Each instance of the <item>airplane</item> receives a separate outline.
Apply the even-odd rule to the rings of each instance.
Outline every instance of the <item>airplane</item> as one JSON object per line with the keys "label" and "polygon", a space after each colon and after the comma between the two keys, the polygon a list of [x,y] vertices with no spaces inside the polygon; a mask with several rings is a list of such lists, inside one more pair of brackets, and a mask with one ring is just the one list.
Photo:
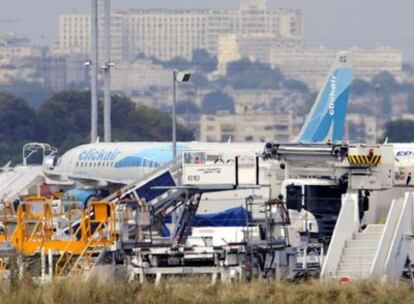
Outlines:
{"label": "airplane", "polygon": [[[171,142],[120,142],[102,143],[98,142],[78,146],[64,153],[61,157],[47,160],[48,165],[44,173],[51,178],[59,176],[63,176],[87,186],[101,187],[110,184],[126,184],[135,181],[153,171],[163,164],[172,160],[173,155]],[[352,76],[351,64],[348,52],[339,52],[336,57],[321,90],[318,95],[298,137],[293,142],[298,143],[333,142],[342,141]],[[261,153],[264,147],[264,143],[216,143],[182,142],[177,144],[178,156],[183,151],[194,150],[227,151]]]}

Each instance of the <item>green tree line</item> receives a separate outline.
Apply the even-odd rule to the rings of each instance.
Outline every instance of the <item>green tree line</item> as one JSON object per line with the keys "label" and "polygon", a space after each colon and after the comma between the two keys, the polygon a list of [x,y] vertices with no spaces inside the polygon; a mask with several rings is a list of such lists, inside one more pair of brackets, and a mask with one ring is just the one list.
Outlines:
{"label": "green tree line", "polygon": [[[20,161],[22,147],[26,142],[36,141],[48,143],[58,148],[61,153],[75,146],[89,142],[90,138],[90,93],[85,91],[66,91],[54,95],[46,101],[37,109],[32,108],[24,99],[7,92],[0,92],[0,166],[10,160],[16,163]],[[138,106],[127,97],[113,96],[112,101],[112,125],[113,141],[171,141],[171,118],[169,114],[157,110],[146,106]],[[179,124],[177,128],[177,140],[188,141],[194,139],[191,131]],[[102,117],[103,108],[100,101],[99,108],[99,117]],[[99,133],[103,134],[102,119],[99,125]]]}
{"label": "green tree line", "polygon": [[383,138],[380,139],[380,143],[386,140],[391,143],[414,143],[414,121],[402,119],[397,119],[399,120],[394,120],[390,121],[385,124]]}

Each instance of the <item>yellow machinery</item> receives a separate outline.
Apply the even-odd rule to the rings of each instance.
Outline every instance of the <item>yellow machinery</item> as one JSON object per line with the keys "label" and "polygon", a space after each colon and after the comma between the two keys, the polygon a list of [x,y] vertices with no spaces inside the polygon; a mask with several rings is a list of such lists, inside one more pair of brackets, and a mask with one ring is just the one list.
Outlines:
{"label": "yellow machinery", "polygon": [[29,197],[21,203],[17,210],[17,217],[16,226],[10,240],[18,251],[26,255],[34,254],[43,246],[45,242],[51,240],[53,235],[53,217],[52,206],[49,200],[43,197]]}
{"label": "yellow machinery", "polygon": [[4,242],[10,239],[10,238],[14,232],[17,222],[17,218],[14,207],[12,203],[5,203],[3,209],[3,215],[2,219],[3,229],[2,234],[0,234],[0,242]]}
{"label": "yellow machinery", "polygon": [[[39,253],[43,250],[45,252],[52,251],[59,256],[55,264],[55,275],[59,276],[88,267],[90,268],[93,263],[93,256],[98,252],[113,245],[116,240],[116,219],[115,204],[103,201],[94,201],[89,203],[89,207],[81,212],[80,220],[76,229],[69,229],[69,234],[59,235],[56,234],[58,220],[63,218],[67,219],[71,217],[71,211],[65,212],[54,212],[52,204],[50,200],[44,197],[27,197],[19,204],[16,214],[12,205],[6,206],[3,210],[3,233],[0,237],[0,242],[10,242],[18,252],[24,255],[31,255]],[[67,224],[72,228],[70,219]],[[2,259],[2,266],[4,262]]]}
{"label": "yellow machinery", "polygon": [[[91,202],[86,213],[83,214],[81,223],[73,235],[71,240],[64,242],[65,246],[55,266],[55,276],[61,276],[69,272],[79,271],[85,269],[90,269],[93,264],[93,255],[97,252],[113,245],[116,240],[116,230],[115,205],[104,201]],[[49,249],[56,250],[59,244],[51,244],[52,246],[45,245]]]}

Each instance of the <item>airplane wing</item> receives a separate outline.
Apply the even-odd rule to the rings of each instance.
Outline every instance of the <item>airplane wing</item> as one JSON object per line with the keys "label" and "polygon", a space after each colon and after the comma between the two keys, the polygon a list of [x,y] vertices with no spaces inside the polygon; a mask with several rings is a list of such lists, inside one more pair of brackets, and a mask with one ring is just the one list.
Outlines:
{"label": "airplane wing", "polygon": [[120,182],[119,180],[104,179],[97,177],[86,176],[78,175],[57,171],[48,170],[44,172],[46,178],[46,183],[50,184],[63,185],[75,185],[75,183],[78,183],[88,187],[105,187],[113,185],[115,186],[124,185],[128,183],[128,181],[124,181]]}
{"label": "airplane wing", "polygon": [[88,177],[72,175],[69,175],[68,178],[85,186],[94,187],[106,187],[115,185],[116,186],[123,185],[127,184],[127,182],[123,182],[107,179],[98,178],[94,177]]}

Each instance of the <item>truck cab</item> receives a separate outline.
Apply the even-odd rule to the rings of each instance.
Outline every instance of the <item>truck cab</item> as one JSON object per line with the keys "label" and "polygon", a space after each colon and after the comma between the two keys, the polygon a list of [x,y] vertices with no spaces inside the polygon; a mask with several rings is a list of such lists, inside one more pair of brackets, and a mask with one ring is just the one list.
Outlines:
{"label": "truck cab", "polygon": [[329,241],[334,229],[335,225],[341,206],[341,198],[347,189],[347,184],[338,184],[337,181],[329,179],[315,179],[287,179],[282,184],[282,191],[283,198],[289,211],[290,218],[293,226],[302,234],[307,234],[314,238],[324,241]]}

